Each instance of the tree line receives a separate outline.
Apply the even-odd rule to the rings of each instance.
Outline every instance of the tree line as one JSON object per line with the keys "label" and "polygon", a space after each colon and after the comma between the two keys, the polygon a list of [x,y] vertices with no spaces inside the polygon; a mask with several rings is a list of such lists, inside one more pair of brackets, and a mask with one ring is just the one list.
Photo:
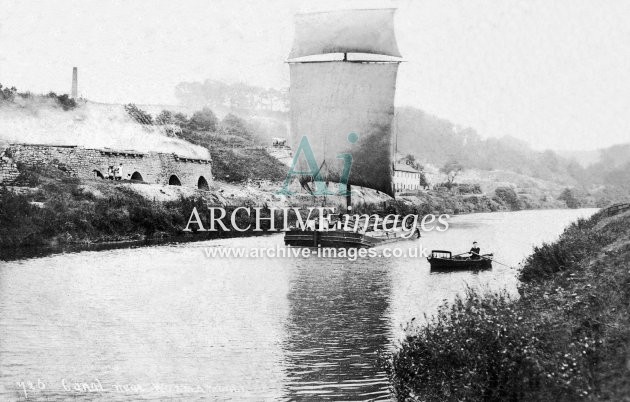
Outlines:
{"label": "tree line", "polygon": [[36,98],[43,99],[47,98],[52,100],[65,111],[73,109],[77,107],[78,103],[67,94],[58,94],[52,91],[45,95],[39,95],[28,92],[18,92],[17,88],[13,86],[11,87],[4,87],[0,82],[0,101],[13,103],[16,98],[27,99],[32,99]]}

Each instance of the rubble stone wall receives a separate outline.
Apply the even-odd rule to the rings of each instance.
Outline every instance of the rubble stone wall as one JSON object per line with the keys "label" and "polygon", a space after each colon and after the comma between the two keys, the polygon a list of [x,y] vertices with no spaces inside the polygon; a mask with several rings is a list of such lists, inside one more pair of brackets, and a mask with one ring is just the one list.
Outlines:
{"label": "rubble stone wall", "polygon": [[165,185],[179,185],[206,189],[212,181],[211,160],[186,158],[173,154],[150,152],[146,153],[106,149],[92,149],[76,146],[65,146],[30,144],[12,144],[0,149],[0,184],[11,184],[19,174],[17,167],[18,163],[33,166],[52,163],[56,164],[70,175],[84,179],[95,178],[103,178],[107,175],[108,167],[122,165],[123,179],[135,180]]}

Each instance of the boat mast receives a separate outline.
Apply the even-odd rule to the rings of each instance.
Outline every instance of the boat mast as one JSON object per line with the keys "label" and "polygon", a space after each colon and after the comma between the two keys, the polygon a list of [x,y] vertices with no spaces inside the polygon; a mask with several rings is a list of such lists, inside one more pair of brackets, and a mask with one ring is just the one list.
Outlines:
{"label": "boat mast", "polygon": [[394,163],[396,163],[396,159],[398,150],[398,123],[397,112],[394,108],[394,128],[395,134],[394,139],[395,143],[394,148]]}
{"label": "boat mast", "polygon": [[[347,213],[351,213],[352,209],[352,198],[351,193],[352,189],[350,184],[346,184],[346,211]],[[344,53],[343,61],[348,61],[347,54],[349,53],[345,52]]]}

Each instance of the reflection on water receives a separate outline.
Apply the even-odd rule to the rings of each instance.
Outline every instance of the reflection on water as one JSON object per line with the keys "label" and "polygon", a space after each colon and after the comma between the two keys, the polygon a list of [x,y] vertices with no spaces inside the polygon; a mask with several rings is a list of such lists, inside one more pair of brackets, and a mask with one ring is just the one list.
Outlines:
{"label": "reflection on water", "polygon": [[391,333],[387,313],[391,291],[391,282],[386,263],[371,267],[360,261],[350,262],[337,258],[325,264],[314,264],[306,260],[299,261],[291,276],[288,297],[290,307],[287,323],[287,335],[285,353],[288,396],[292,399],[313,396],[337,400],[351,396],[355,399],[371,399],[388,396],[386,378],[378,366],[377,353],[386,345]]}
{"label": "reflection on water", "polygon": [[[186,244],[68,254],[4,262],[0,271],[0,400],[24,399],[24,389],[17,385],[23,381],[45,384],[45,389],[27,389],[29,400],[99,399],[104,400],[159,400],[178,398],[187,400],[296,399],[389,399],[386,377],[377,362],[377,354],[391,350],[403,335],[402,328],[413,316],[419,321],[467,287],[515,290],[515,270],[495,264],[490,271],[431,273],[425,259],[412,258],[347,260],[315,258],[271,259],[210,259],[204,256],[204,247],[274,247],[282,242],[281,235],[244,239],[230,239]],[[405,251],[418,246],[464,252],[475,239],[485,252],[494,251],[497,260],[515,267],[539,242],[553,240],[569,222],[594,210],[572,211],[527,211],[515,213],[480,214],[456,217],[447,233],[428,232],[421,240],[396,244]],[[90,389],[74,390],[74,383],[98,384]]]}

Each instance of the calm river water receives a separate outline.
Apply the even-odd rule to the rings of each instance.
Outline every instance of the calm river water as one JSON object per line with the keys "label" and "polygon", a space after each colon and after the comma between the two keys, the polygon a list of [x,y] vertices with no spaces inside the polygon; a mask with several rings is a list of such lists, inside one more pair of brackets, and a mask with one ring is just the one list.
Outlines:
{"label": "calm river water", "polygon": [[[344,258],[207,258],[204,250],[209,247],[274,247],[282,244],[282,235],[266,236],[93,252],[80,252],[0,263],[0,400],[65,400],[69,399],[90,400],[224,400],[315,399],[352,400],[390,399],[387,380],[377,361],[379,353],[391,351],[403,335],[403,327],[414,317],[421,321],[424,314],[432,314],[445,299],[450,300],[468,286],[479,288],[516,290],[515,271],[497,264],[490,271],[474,272],[431,273],[425,258],[359,259],[351,262]],[[395,244],[406,251],[418,246],[465,252],[476,239],[484,252],[494,251],[496,260],[515,266],[538,244],[556,239],[566,225],[578,218],[591,215],[596,210],[547,210],[468,215],[451,218],[449,231],[425,233],[422,239]]]}

